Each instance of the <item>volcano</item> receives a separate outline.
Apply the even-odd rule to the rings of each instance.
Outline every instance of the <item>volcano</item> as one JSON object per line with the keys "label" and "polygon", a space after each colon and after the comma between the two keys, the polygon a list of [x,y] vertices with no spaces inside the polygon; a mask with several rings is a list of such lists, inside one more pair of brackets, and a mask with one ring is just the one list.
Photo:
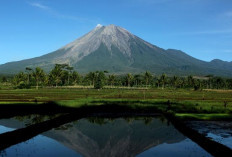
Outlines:
{"label": "volcano", "polygon": [[183,76],[190,75],[209,75],[209,74],[229,77],[232,76],[232,62],[227,62],[216,59],[210,62],[203,61],[192,57],[179,50],[171,49],[166,50],[152,44],[140,38],[121,27],[113,25],[103,26],[98,24],[92,31],[61,48],[55,51],[39,57],[20,61],[7,63],[0,66],[0,74],[6,74],[15,73],[21,71],[25,71],[25,67],[41,67],[47,72],[53,68],[55,64],[68,64],[81,73],[85,73],[98,70],[106,70],[112,73],[120,74],[131,73],[139,73],[149,71],[155,74],[160,74],[165,73],[169,75],[179,75]]}

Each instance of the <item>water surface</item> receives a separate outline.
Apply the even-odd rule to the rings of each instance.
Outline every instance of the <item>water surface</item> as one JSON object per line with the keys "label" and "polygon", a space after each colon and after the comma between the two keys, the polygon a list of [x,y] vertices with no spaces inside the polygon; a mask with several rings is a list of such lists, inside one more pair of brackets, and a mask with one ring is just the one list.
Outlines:
{"label": "water surface", "polygon": [[205,135],[205,136],[210,138],[215,141],[220,143],[232,149],[232,122],[226,121],[193,121],[188,123],[188,125],[192,128],[196,130],[200,133]]}
{"label": "water surface", "polygon": [[[203,149],[175,129],[163,116],[151,118],[152,117],[122,118],[113,119],[105,118],[87,118],[72,122],[50,130],[24,142],[12,146],[0,152],[2,156],[75,156],[98,157],[103,157],[116,156],[120,157],[125,156],[138,156],[142,157],[149,156],[163,156],[172,157],[176,156],[181,157],[189,156],[191,157],[212,156]],[[38,119],[42,119],[41,122],[48,119],[35,116],[30,117],[19,117],[8,119],[0,120],[0,133],[14,130],[19,128],[23,128],[29,125],[33,125],[35,123],[39,123]],[[36,117],[37,121],[34,120]]]}

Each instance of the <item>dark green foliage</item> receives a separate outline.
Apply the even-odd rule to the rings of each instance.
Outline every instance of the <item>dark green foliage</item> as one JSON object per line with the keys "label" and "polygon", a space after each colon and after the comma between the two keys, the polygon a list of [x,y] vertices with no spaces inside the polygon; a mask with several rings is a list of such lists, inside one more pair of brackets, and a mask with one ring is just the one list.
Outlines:
{"label": "dark green foliage", "polygon": [[149,84],[151,84],[152,78],[152,74],[148,71],[147,70],[144,74],[144,78],[146,86]]}
{"label": "dark green foliage", "polygon": [[104,87],[105,83],[106,76],[105,76],[104,72],[100,71],[101,72],[97,72],[96,75],[96,83],[94,84],[94,88],[97,89],[102,89]]}
{"label": "dark green foliage", "polygon": [[22,81],[20,82],[19,83],[16,87],[16,88],[21,89],[29,89],[30,87],[30,85]]}
{"label": "dark green foliage", "polygon": [[49,74],[49,84],[54,85],[57,87],[59,85],[65,84],[67,80],[68,85],[69,83],[70,72],[66,70],[70,68],[69,67],[67,64],[56,64],[54,68],[53,68]]}
{"label": "dark green foliage", "polygon": [[71,84],[75,85],[80,84],[81,80],[81,76],[77,73],[79,72],[73,71],[71,75]]}
{"label": "dark green foliage", "polygon": [[38,89],[39,86],[66,86],[75,85],[92,86],[97,89],[101,89],[106,85],[110,86],[114,88],[113,86],[138,87],[163,88],[175,88],[173,89],[182,88],[187,88],[196,90],[209,89],[232,89],[232,79],[223,78],[218,76],[216,77],[209,75],[206,77],[199,77],[190,75],[187,77],[183,77],[175,76],[171,77],[165,74],[154,76],[148,71],[142,74],[138,74],[134,75],[130,73],[123,75],[117,75],[104,71],[100,71],[90,72],[85,75],[81,75],[77,72],[71,67],[66,64],[56,64],[54,68],[47,75],[42,69],[38,67],[34,69],[26,69],[26,73],[22,72],[19,73],[14,76],[13,79],[1,76],[1,82],[5,82],[11,80],[12,84],[16,87],[21,88],[29,88],[30,86],[34,86]]}
{"label": "dark green foliage", "polygon": [[3,76],[1,79],[2,84],[3,83],[7,82],[7,80],[6,76]]}
{"label": "dark green foliage", "polygon": [[26,85],[27,79],[27,75],[23,72],[19,72],[21,73],[16,74],[13,79],[13,84],[18,87],[20,84],[20,88],[24,86],[25,83]]}
{"label": "dark green foliage", "polygon": [[110,75],[108,77],[108,84],[111,86],[115,85],[116,78],[114,74]]}
{"label": "dark green foliage", "polygon": [[86,75],[86,79],[89,80],[90,84],[91,85],[95,86],[95,82],[98,76],[98,71],[94,72],[90,72]]}
{"label": "dark green foliage", "polygon": [[36,89],[38,89],[40,83],[41,85],[42,81],[43,83],[45,79],[45,74],[43,70],[44,69],[42,69],[38,67],[37,66],[33,72],[33,74],[32,74],[36,82]]}
{"label": "dark green foliage", "polygon": [[128,73],[125,77],[126,83],[129,88],[132,84],[133,82],[133,80],[134,78],[132,74]]}

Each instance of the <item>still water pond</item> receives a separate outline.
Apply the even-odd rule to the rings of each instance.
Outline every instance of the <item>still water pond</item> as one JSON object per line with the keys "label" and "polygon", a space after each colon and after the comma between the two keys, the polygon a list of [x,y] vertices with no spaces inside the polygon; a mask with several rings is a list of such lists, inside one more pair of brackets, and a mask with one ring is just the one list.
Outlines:
{"label": "still water pond", "polygon": [[215,141],[224,145],[232,149],[232,122],[228,121],[192,121],[187,124],[192,128],[196,130],[200,133],[210,138]]}
{"label": "still water pond", "polygon": [[[13,145],[1,151],[0,156],[28,156],[32,157],[37,156],[49,157],[54,156],[73,156],[77,157],[81,156],[92,157],[125,157],[129,156],[148,157],[152,156],[161,157],[176,157],[174,156],[183,157],[203,157],[212,156],[206,152],[206,151],[179,132],[163,117],[147,118],[142,117],[140,118],[119,118],[115,119],[89,118],[83,119],[66,124],[59,127],[40,134],[28,140],[15,145]],[[0,120],[0,134],[6,132],[26,127],[35,123],[34,119],[38,116],[32,116],[28,117],[17,117],[9,119]]]}

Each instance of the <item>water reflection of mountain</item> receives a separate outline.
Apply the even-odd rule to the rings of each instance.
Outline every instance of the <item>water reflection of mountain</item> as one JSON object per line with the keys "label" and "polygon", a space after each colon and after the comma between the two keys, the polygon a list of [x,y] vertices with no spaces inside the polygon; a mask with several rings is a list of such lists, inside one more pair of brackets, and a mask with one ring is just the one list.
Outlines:
{"label": "water reflection of mountain", "polygon": [[135,120],[129,123],[123,119],[117,119],[111,122],[107,120],[107,123],[102,125],[91,123],[87,120],[81,120],[66,130],[52,130],[46,133],[46,135],[62,143],[68,147],[73,149],[87,157],[91,157],[93,156],[98,157],[107,156],[134,156],[150,148],[163,143],[174,143],[182,141],[185,137],[181,134],[171,125],[169,126],[158,119],[153,119],[149,125],[145,125],[143,120]]}
{"label": "water reflection of mountain", "polygon": [[[94,157],[113,156],[134,156],[150,148],[158,145],[164,143],[176,143],[181,141],[186,138],[181,134],[171,125],[167,125],[167,123],[160,120],[156,118],[153,118],[148,125],[145,125],[144,120],[133,120],[129,122],[123,119],[116,119],[112,121],[106,119],[102,124],[96,123],[92,123],[86,119],[79,120],[78,122],[74,122],[56,129],[51,130],[43,134],[44,135],[53,139],[76,151],[80,153],[84,156],[89,157],[96,156]],[[14,119],[11,124],[9,119],[7,123],[0,122],[0,124],[10,127],[13,127],[13,123],[17,127]]]}

